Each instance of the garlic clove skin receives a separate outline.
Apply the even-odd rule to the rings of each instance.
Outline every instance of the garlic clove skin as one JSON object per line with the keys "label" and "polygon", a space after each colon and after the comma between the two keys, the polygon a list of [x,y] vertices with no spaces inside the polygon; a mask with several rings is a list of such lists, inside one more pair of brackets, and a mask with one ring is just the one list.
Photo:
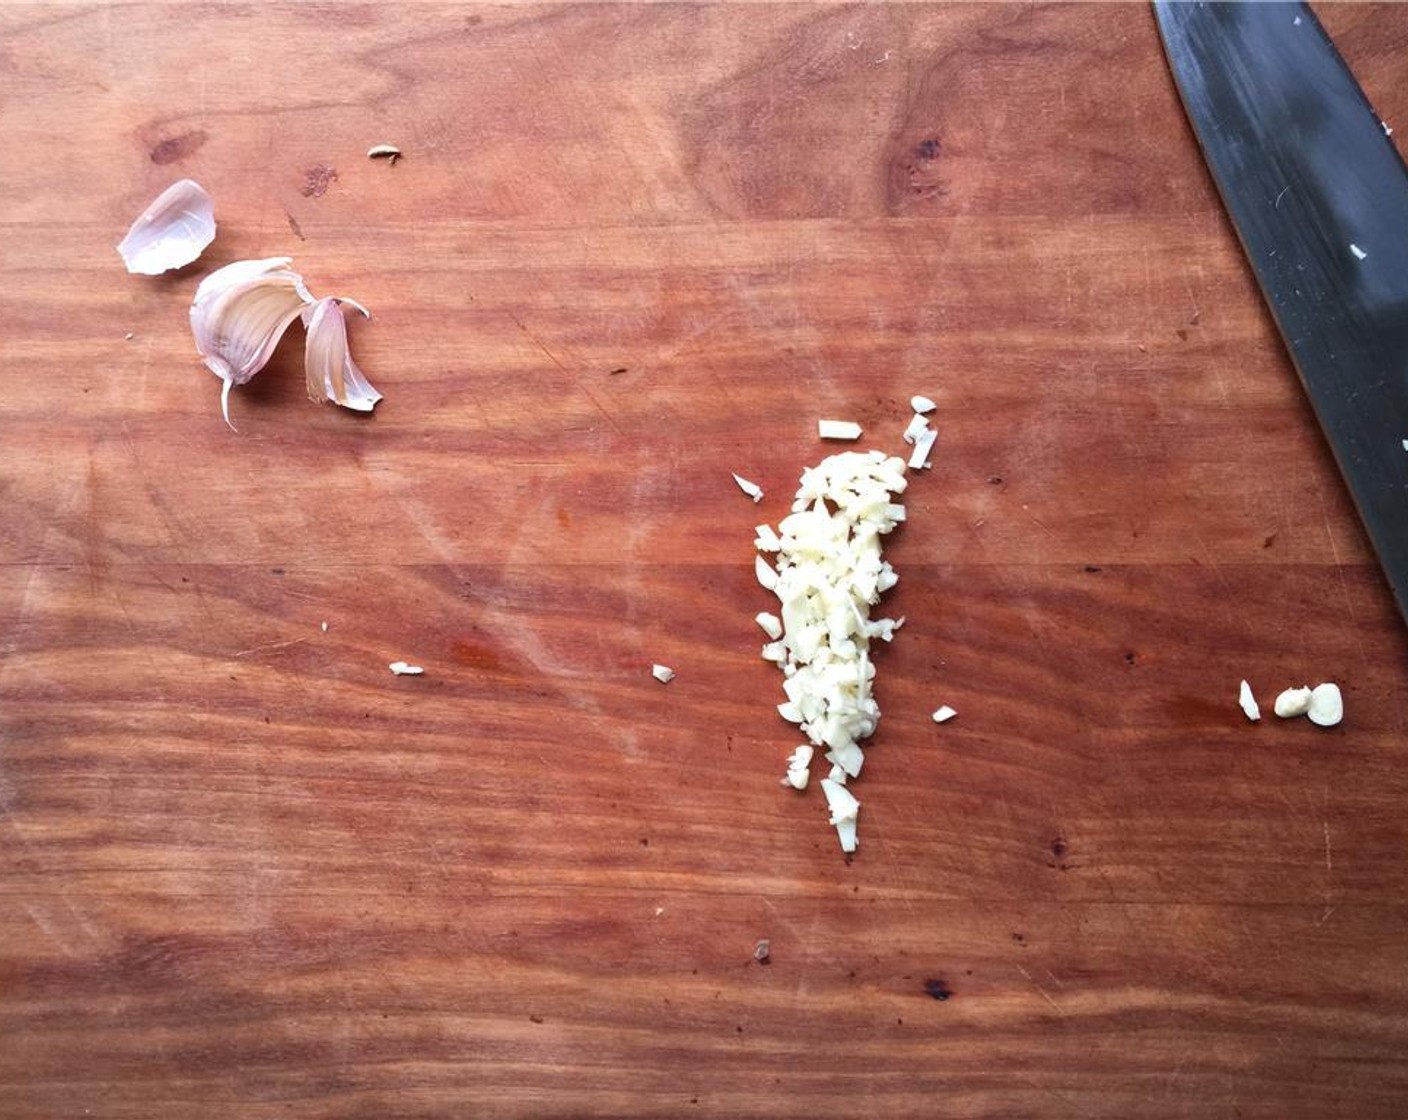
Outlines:
{"label": "garlic clove skin", "polygon": [[341,303],[348,303],[370,319],[370,312],[352,300],[341,297],[329,297],[315,302],[302,312],[306,330],[305,367],[308,395],[312,401],[330,401],[357,411],[370,412],[383,397],[367,380],[350,355]]}
{"label": "garlic clove skin", "polygon": [[214,239],[216,232],[213,201],[208,193],[191,179],[184,179],[167,188],[138,216],[117,248],[129,273],[154,276],[192,263]]}
{"label": "garlic clove skin", "polygon": [[268,362],[285,331],[314,300],[297,272],[290,269],[291,257],[234,262],[210,274],[199,285],[189,314],[196,346],[207,367],[225,382],[222,391],[222,414],[232,429],[228,408],[229,389],[247,382]]}

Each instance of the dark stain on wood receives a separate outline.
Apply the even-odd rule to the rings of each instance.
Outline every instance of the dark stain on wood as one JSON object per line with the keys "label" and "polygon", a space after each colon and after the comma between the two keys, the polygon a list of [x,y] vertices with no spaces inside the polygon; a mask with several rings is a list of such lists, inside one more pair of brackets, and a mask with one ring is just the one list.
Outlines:
{"label": "dark stain on wood", "polygon": [[150,149],[149,156],[152,163],[164,166],[188,157],[201,148],[210,138],[205,130],[194,129],[159,141]]}
{"label": "dark stain on wood", "polygon": [[926,994],[936,1001],[946,1001],[951,998],[953,994],[952,990],[945,980],[941,978],[926,979],[923,983],[923,989]]}
{"label": "dark stain on wood", "polygon": [[304,173],[305,182],[300,193],[306,197],[320,198],[324,196],[332,184],[337,181],[339,177],[337,172],[333,167],[320,163],[308,168]]}

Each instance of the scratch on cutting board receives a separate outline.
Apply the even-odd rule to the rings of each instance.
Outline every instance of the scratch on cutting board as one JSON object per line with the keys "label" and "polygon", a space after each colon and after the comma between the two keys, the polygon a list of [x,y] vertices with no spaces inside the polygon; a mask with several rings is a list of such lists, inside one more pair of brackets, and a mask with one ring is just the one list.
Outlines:
{"label": "scratch on cutting board", "polygon": [[[42,863],[40,851],[20,824],[8,802],[11,795],[8,788],[0,787],[0,816],[11,828],[25,850],[40,866],[41,872],[46,874],[50,870]],[[69,956],[74,957],[78,955],[75,949],[58,931],[50,916],[27,902],[21,902],[26,914],[50,940]],[[59,899],[75,923],[91,944],[100,945],[100,939],[93,926],[82,912],[77,908],[66,890],[60,886],[58,891]]]}
{"label": "scratch on cutting board", "polygon": [[[1326,508],[1323,493],[1317,487],[1316,497],[1321,510],[1327,541],[1330,547],[1347,614],[1352,623],[1357,623],[1353,600],[1345,575],[1343,561],[1339,552],[1329,514]],[[1355,625],[1348,628],[1350,633],[1354,636],[1356,649],[1361,667],[1367,663],[1360,628]]]}
{"label": "scratch on cutting board", "polygon": [[1323,822],[1325,857],[1325,861],[1327,872],[1333,872],[1331,840],[1330,833],[1327,821]]}
{"label": "scratch on cutting board", "polygon": [[1048,993],[1038,984],[1027,970],[1018,964],[1017,968],[1033,987],[1042,998],[1055,1010],[1058,1015],[1064,1017],[1064,1013]]}
{"label": "scratch on cutting board", "polygon": [[521,321],[517,315],[510,311],[509,316],[519,328],[553,363],[560,371],[564,373],[589,400],[621,438],[625,438],[625,433],[611,414],[572,371],[560,361],[554,353]]}
{"label": "scratch on cutting board", "polygon": [[264,644],[234,653],[233,657],[244,657],[255,653],[282,648],[305,642],[306,638],[296,638],[288,640]]}

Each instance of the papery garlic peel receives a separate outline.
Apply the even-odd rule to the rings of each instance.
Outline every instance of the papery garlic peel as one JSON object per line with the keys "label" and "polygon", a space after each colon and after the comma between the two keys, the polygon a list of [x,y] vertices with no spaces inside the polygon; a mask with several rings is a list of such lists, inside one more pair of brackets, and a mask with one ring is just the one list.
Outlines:
{"label": "papery garlic peel", "polygon": [[347,297],[313,298],[289,257],[234,262],[206,277],[198,287],[190,313],[193,336],[207,367],[224,381],[221,397],[222,414],[230,427],[229,394],[232,387],[245,384],[266,365],[286,330],[300,316],[308,330],[305,345],[305,372],[309,398],[318,401],[329,400],[355,411],[370,411],[383,396],[371,385],[350,355],[341,305],[346,302],[370,318],[369,311]]}
{"label": "papery garlic peel", "polygon": [[315,401],[331,401],[356,411],[370,411],[383,396],[373,388],[351,357],[347,341],[345,321],[340,303],[349,303],[369,319],[371,313],[354,301],[339,296],[319,300],[302,312],[306,328],[305,367],[308,396]]}
{"label": "papery garlic peel", "polygon": [[130,274],[155,275],[192,263],[214,239],[216,232],[213,201],[208,193],[191,179],[184,179],[168,187],[138,216],[117,248]]}
{"label": "papery garlic peel", "polygon": [[284,257],[234,262],[210,274],[199,284],[189,315],[197,349],[209,369],[224,381],[221,397],[222,415],[231,427],[228,404],[230,388],[247,383],[267,363],[285,331],[314,300],[305,286],[302,277],[290,268],[293,259]]}

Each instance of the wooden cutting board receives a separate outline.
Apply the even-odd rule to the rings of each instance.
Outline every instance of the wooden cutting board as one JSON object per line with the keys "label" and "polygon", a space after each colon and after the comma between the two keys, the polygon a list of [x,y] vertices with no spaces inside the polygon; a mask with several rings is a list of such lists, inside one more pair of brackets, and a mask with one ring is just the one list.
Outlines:
{"label": "wooden cutting board", "polygon": [[[1408,641],[1199,158],[1145,7],[232,5],[7,7],[0,11],[0,440],[5,511],[0,539],[0,1110],[8,1117],[1401,1117],[1408,1097]],[[933,395],[942,439],[887,553],[902,577],[886,608],[908,624],[876,658],[883,719],[861,780],[861,850],[844,862],[815,789],[798,796],[776,784],[796,735],[774,715],[780,678],[759,659],[751,527],[783,516],[823,415],[862,422],[866,446],[898,451],[911,393]],[[218,383],[195,359],[186,313],[198,277],[221,263],[291,253],[315,293],[354,296],[376,315],[352,328],[354,352],[385,398],[370,419],[303,399],[300,329],[219,421]],[[221,232],[199,265],[158,279],[128,277],[112,247],[150,197],[187,175],[214,195]],[[1389,6],[1322,13],[1385,119],[1408,123],[1408,24]],[[1266,706],[1284,686],[1340,681],[1348,714],[1338,729],[1242,717],[1235,694],[1246,677]],[[732,484],[734,470],[767,490],[756,508]],[[404,150],[395,167],[364,156],[379,141]],[[424,665],[422,678],[391,676],[396,658]]]}

